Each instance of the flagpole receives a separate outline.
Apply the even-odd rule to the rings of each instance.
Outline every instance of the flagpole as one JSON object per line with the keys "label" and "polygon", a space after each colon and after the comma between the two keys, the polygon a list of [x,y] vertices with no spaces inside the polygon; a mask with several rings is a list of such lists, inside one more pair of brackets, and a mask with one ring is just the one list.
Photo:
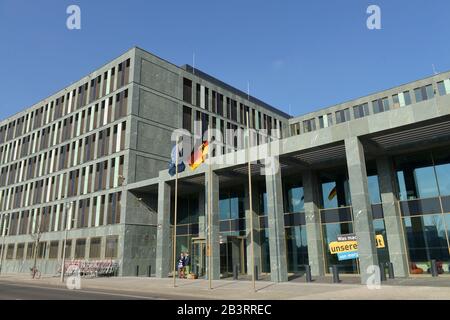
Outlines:
{"label": "flagpole", "polygon": [[210,128],[208,124],[208,148],[209,152],[208,157],[209,162],[208,165],[208,188],[207,192],[208,200],[208,252],[209,256],[208,263],[208,271],[209,289],[212,289],[212,244],[211,229],[212,223],[211,225],[212,219],[212,203],[211,199],[212,193],[212,177],[211,158],[211,154],[212,150],[210,148]]}
{"label": "flagpole", "polygon": [[254,258],[254,239],[253,228],[254,230],[253,220],[252,185],[251,169],[250,154],[250,137],[249,118],[249,114],[250,108],[246,115],[247,120],[248,142],[247,150],[248,170],[248,177],[249,195],[249,199],[250,221],[250,237],[251,259],[251,263],[252,281],[253,289],[256,293],[255,273]]}
{"label": "flagpole", "polygon": [[177,229],[177,212],[178,180],[178,157],[179,153],[178,146],[179,138],[177,135],[177,139],[175,147],[176,154],[175,157],[175,169],[176,173],[175,178],[175,196],[174,215],[174,219],[173,240],[173,287],[176,287],[176,257],[177,259],[176,252],[176,240],[177,232],[176,227]]}

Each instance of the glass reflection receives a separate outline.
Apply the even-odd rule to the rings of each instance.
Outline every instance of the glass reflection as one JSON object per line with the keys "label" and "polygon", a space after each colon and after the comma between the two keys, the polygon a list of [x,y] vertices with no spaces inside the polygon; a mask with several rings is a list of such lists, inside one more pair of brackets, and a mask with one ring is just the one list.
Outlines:
{"label": "glass reflection", "polygon": [[384,248],[377,248],[377,252],[379,263],[385,263],[390,262],[389,255],[387,236],[385,226],[384,219],[375,219],[377,220],[373,220],[373,224],[374,230],[375,235],[382,235],[384,240],[385,246]]}
{"label": "glass reflection", "polygon": [[331,254],[328,245],[329,243],[337,240],[337,236],[339,235],[351,233],[353,232],[353,227],[352,223],[329,223],[323,225],[323,231],[324,241],[326,256],[326,271],[329,272],[330,267],[334,265],[338,265],[340,273],[357,273],[357,259],[346,260],[340,261],[338,259],[337,254]]}
{"label": "glass reflection", "polygon": [[[436,167],[433,164],[433,157],[431,152],[417,154],[395,157],[395,163],[397,172],[397,176],[399,188],[399,197],[401,201],[420,198],[439,197],[439,190],[435,170]],[[450,168],[443,165],[440,169],[442,175],[450,174],[450,173],[442,172],[450,169]]]}
{"label": "glass reflection", "polygon": [[287,185],[286,187],[287,191],[286,198],[285,212],[290,213],[294,213],[303,212],[304,210],[304,192],[303,187],[296,185],[298,186],[291,186]]}
{"label": "glass reflection", "polygon": [[350,195],[348,179],[343,175],[337,175],[336,177],[330,178],[325,176],[321,178],[321,185],[322,193],[321,202],[322,208],[326,209],[347,206],[351,206],[351,199]]}
{"label": "glass reflection", "polygon": [[378,179],[378,175],[370,175],[372,176],[368,176],[368,189],[371,202],[371,204],[376,204],[381,203],[381,197],[380,192]]}
{"label": "glass reflection", "polygon": [[289,228],[286,228],[286,238],[287,252],[288,272],[292,273],[296,273],[304,270],[304,265],[309,263],[308,262],[307,237],[306,236],[306,226],[301,225]]}
{"label": "glass reflection", "polygon": [[446,226],[449,221],[446,214],[444,220],[444,215],[439,214],[435,215],[431,215],[411,217],[404,218],[404,226],[408,244],[411,274],[430,273],[430,261],[433,259],[437,260],[441,272],[448,272],[449,262],[450,258],[449,253],[449,247],[447,237],[448,227]]}

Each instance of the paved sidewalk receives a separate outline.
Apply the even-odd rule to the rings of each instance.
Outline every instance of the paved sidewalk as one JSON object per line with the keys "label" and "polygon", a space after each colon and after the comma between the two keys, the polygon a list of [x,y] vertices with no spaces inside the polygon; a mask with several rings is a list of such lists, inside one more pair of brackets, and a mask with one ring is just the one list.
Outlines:
{"label": "paved sidewalk", "polygon": [[[423,279],[417,282],[421,285],[414,285],[415,279],[404,279],[405,284],[396,285],[385,284],[379,289],[369,289],[365,286],[357,284],[335,284],[318,282],[312,283],[290,282],[277,284],[267,281],[258,281],[256,285],[258,291],[254,292],[250,281],[217,280],[213,281],[213,289],[208,289],[208,280],[193,280],[177,279],[177,287],[173,288],[173,279],[142,278],[132,277],[115,277],[107,278],[81,279],[81,288],[86,289],[138,294],[168,295],[180,299],[255,299],[259,300],[294,299],[308,300],[313,299],[327,300],[332,299],[342,299],[346,300],[361,299],[373,300],[386,299],[390,300],[401,299],[441,299],[450,300],[450,286],[438,286],[430,279]],[[44,277],[40,279],[32,279],[28,276],[22,275],[1,275],[0,280],[0,286],[3,281],[8,282],[32,284],[40,286],[67,287],[56,277]],[[440,281],[449,282],[449,278],[441,278]],[[429,286],[424,285],[424,281],[429,281]]]}

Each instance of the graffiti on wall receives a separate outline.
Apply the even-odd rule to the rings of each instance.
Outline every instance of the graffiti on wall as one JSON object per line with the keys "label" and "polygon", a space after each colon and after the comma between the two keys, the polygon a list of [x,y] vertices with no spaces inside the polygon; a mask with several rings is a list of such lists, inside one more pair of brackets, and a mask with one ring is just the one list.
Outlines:
{"label": "graffiti on wall", "polygon": [[[83,260],[71,260],[65,262],[64,268],[64,272],[67,277],[76,273],[80,275],[80,276],[89,277],[114,276],[118,274],[119,264],[116,260],[97,260],[93,261]],[[58,275],[61,271],[61,265],[58,269]]]}

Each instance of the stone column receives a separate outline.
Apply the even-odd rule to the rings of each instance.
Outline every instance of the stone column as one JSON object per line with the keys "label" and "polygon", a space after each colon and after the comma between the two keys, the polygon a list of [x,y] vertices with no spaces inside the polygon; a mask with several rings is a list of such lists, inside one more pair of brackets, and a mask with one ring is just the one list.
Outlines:
{"label": "stone column", "polygon": [[199,206],[199,215],[198,219],[199,229],[199,237],[202,238],[206,238],[206,229],[207,201],[207,193],[206,191],[204,192],[199,192],[199,198],[198,196]]}
{"label": "stone column", "polygon": [[373,221],[372,212],[368,189],[367,175],[365,162],[364,149],[360,140],[356,137],[345,139],[345,144],[349,181],[353,214],[353,225],[358,241],[358,251],[360,267],[361,283],[366,284],[372,274],[368,268],[372,266],[378,266],[378,260],[375,242],[375,235],[373,227]]}
{"label": "stone column", "polygon": [[[205,182],[206,218],[205,220],[207,224],[205,230],[208,231],[208,221],[211,217],[209,217],[208,204],[208,189],[210,182],[212,186],[211,202],[212,210],[211,230],[211,249],[209,253],[207,251],[206,267],[207,269],[206,278],[208,278],[208,274],[209,258],[212,262],[211,265],[211,269],[212,279],[216,280],[220,279],[220,246],[219,231],[220,233],[219,224],[219,176],[215,173],[211,171],[211,177],[209,177],[210,173],[206,171],[205,176]],[[207,240],[207,247],[208,245],[208,232],[204,232]],[[210,254],[211,256],[207,255]]]}
{"label": "stone column", "polygon": [[386,230],[390,261],[393,263],[394,271],[395,275],[401,277],[406,277],[409,275],[408,268],[408,258],[406,249],[404,232],[402,226],[400,212],[397,203],[398,199],[396,195],[396,190],[398,190],[394,173],[394,169],[392,165],[392,161],[387,157],[377,158],[377,167],[379,182],[384,218],[384,222]]}
{"label": "stone column", "polygon": [[266,181],[267,199],[268,213],[269,235],[270,260],[271,272],[271,281],[276,282],[283,282],[288,281],[285,239],[284,221],[283,202],[282,185],[281,172],[280,169],[265,176]]}
{"label": "stone column", "polygon": [[252,263],[251,242],[250,231],[252,227],[250,223],[250,215],[253,214],[253,239],[254,265],[257,269],[259,275],[261,272],[261,251],[260,242],[259,221],[259,217],[256,213],[258,210],[258,191],[256,184],[253,184],[252,188],[253,202],[253,213],[250,212],[249,192],[248,183],[245,186],[245,200],[244,200],[246,223],[246,244],[247,266],[247,274],[252,276],[253,272],[252,267],[251,261]]}
{"label": "stone column", "polygon": [[170,225],[171,207],[171,187],[168,183],[161,181],[158,186],[158,208],[156,254],[156,278],[166,278],[170,270],[172,253],[173,250],[172,245],[172,238]]}
{"label": "stone column", "polygon": [[318,182],[316,173],[309,170],[303,172],[302,176],[304,192],[304,202],[306,226],[307,233],[308,255],[309,264],[311,267],[311,272],[313,276],[323,276],[325,273],[325,266],[322,237],[319,206],[319,193]]}

